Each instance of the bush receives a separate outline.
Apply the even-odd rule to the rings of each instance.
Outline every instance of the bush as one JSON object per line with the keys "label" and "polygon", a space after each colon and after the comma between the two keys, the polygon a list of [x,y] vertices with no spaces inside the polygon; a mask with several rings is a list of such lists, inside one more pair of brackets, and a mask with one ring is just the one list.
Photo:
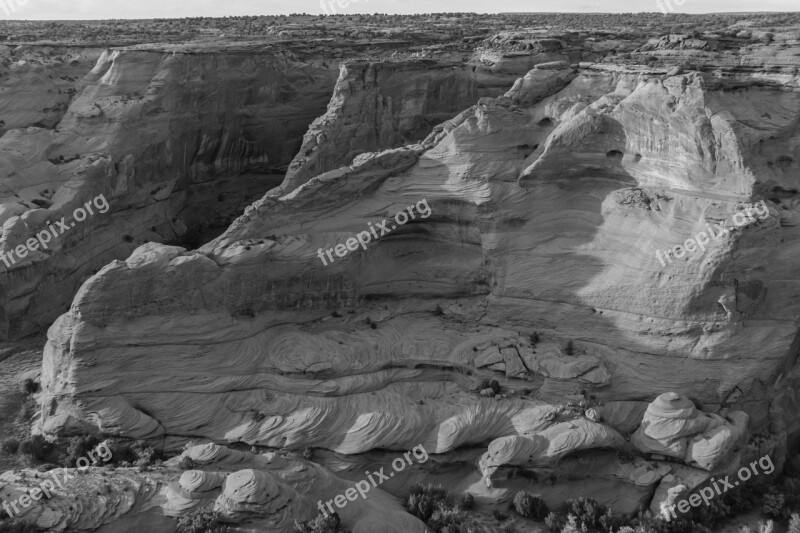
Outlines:
{"label": "bush", "polygon": [[788,517],[789,513],[785,505],[785,499],[782,493],[767,493],[763,495],[762,513],[768,517],[779,519]]}
{"label": "bush", "polygon": [[25,439],[20,442],[18,450],[20,454],[28,456],[41,461],[46,459],[52,451],[52,445],[44,439],[43,435],[34,435],[29,439]]}
{"label": "bush", "polygon": [[524,517],[534,518],[536,520],[543,520],[549,515],[549,510],[543,499],[524,491],[518,491],[515,496],[513,502],[514,507],[517,513]]}
{"label": "bush", "polygon": [[297,533],[336,533],[344,530],[339,529],[340,523],[340,519],[337,513],[330,514],[328,517],[321,513],[316,517],[310,521],[298,522],[300,521],[295,520],[294,525],[294,531]]}
{"label": "bush", "polygon": [[800,533],[800,514],[795,513],[791,515],[791,517],[788,528],[788,533]]}
{"label": "bush", "polygon": [[39,384],[32,379],[26,378],[22,383],[21,387],[24,394],[29,395],[33,394],[39,390]]}
{"label": "bush", "polygon": [[559,533],[564,526],[566,522],[566,518],[561,514],[550,512],[545,519],[545,523],[551,533]]}
{"label": "bush", "polygon": [[477,533],[483,530],[480,525],[469,519],[465,511],[466,506],[474,505],[474,498],[468,494],[461,498],[458,506],[454,505],[454,498],[444,489],[440,486],[434,486],[430,485],[424,486],[418,484],[412,488],[406,502],[406,509],[410,513],[424,521],[434,533]]}
{"label": "bush", "polygon": [[489,387],[491,387],[495,395],[499,394],[501,390],[501,388],[498,381],[496,380],[491,380],[489,383]]}
{"label": "bush", "polygon": [[596,501],[594,499],[579,497],[579,498],[566,501],[567,508],[567,513],[575,516],[578,526],[585,525],[587,529],[598,529],[601,525],[601,518],[607,514],[607,509]]}
{"label": "bush", "polygon": [[0,522],[0,533],[35,533],[39,531],[37,527],[30,523],[12,519],[4,522]]}
{"label": "bush", "polygon": [[411,490],[406,502],[406,508],[408,512],[423,521],[428,522],[437,508],[442,507],[450,507],[448,500],[448,494],[446,490],[440,486],[429,485],[425,486],[417,484]]}
{"label": "bush", "polygon": [[98,445],[100,441],[97,437],[90,435],[84,436],[75,436],[68,439],[66,447],[66,451],[60,454],[58,461],[61,466],[69,468],[76,466],[76,461],[82,457],[84,457]]}
{"label": "bush", "polygon": [[177,529],[177,533],[225,533],[229,531],[229,528],[221,523],[219,513],[211,511],[200,510],[183,516],[178,520]]}
{"label": "bush", "polygon": [[475,506],[475,501],[474,496],[470,493],[466,493],[459,499],[459,503],[458,505],[460,509],[465,510],[472,510]]}
{"label": "bush", "polygon": [[538,343],[540,340],[540,336],[538,332],[535,331],[530,334],[530,338],[531,344],[535,347]]}
{"label": "bush", "polygon": [[494,509],[492,512],[493,517],[500,522],[504,521],[509,518],[508,517],[505,513],[498,509]]}
{"label": "bush", "polygon": [[568,340],[563,346],[563,353],[570,356],[574,354],[574,345],[572,340]]}
{"label": "bush", "polygon": [[7,454],[16,454],[18,451],[20,443],[18,439],[11,437],[10,438],[4,439],[0,445],[0,450]]}
{"label": "bush", "polygon": [[178,467],[182,470],[191,470],[195,468],[195,462],[188,456],[182,456],[178,463]]}

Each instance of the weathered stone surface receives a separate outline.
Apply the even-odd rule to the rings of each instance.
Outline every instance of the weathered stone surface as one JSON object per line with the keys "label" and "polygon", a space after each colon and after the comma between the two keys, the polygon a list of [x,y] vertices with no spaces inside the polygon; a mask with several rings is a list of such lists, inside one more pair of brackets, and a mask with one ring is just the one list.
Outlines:
{"label": "weathered stone surface", "polygon": [[743,447],[743,439],[747,434],[748,414],[739,411],[731,412],[726,419],[716,414],[706,414],[698,411],[690,400],[675,393],[665,393],[656,398],[648,407],[640,427],[631,437],[631,442],[642,452],[674,457],[705,470],[712,471],[729,460],[731,455]]}

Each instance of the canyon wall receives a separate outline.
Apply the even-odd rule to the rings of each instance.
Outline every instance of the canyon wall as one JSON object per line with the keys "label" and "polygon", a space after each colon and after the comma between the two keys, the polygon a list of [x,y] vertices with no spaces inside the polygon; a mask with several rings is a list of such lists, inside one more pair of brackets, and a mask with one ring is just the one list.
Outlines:
{"label": "canyon wall", "polygon": [[[164,437],[175,444],[194,438],[292,448],[310,445],[349,454],[376,449],[403,450],[421,442],[430,453],[448,454],[463,446],[486,449],[479,477],[463,478],[461,488],[488,485],[488,501],[510,496],[491,492],[496,468],[551,464],[577,450],[596,452],[598,472],[606,449],[623,449],[655,395],[714,415],[698,415],[698,433],[715,432],[712,447],[680,458],[688,470],[666,463],[642,482],[644,464],[624,468],[630,509],[647,502],[668,475],[703,481],[689,466],[720,471],[757,452],[781,453],[797,435],[796,403],[797,269],[794,265],[800,149],[800,83],[791,70],[753,76],[736,68],[723,72],[655,72],[634,66],[596,64],[576,70],[563,61],[538,65],[501,98],[487,98],[438,126],[423,142],[358,156],[350,165],[322,173],[282,197],[269,195],[253,204],[218,238],[194,251],[151,243],[106,266],[81,287],[70,310],[51,327],[43,361],[42,429],[47,433],[97,431],[137,438]],[[673,248],[718,223],[706,248],[660,261],[655,251]],[[384,218],[388,227],[364,249],[343,245]],[[764,208],[744,226],[733,229],[729,219],[758,201]],[[619,480],[613,467],[592,485],[601,500]],[[762,449],[745,448],[746,436],[759,431],[768,436]],[[487,379],[497,379],[503,392],[493,398],[480,394]],[[558,467],[565,480],[579,469],[568,459]],[[393,216],[414,206],[416,215],[405,223]],[[527,449],[530,459],[516,460]]]}
{"label": "canyon wall", "polygon": [[[0,334],[15,337],[49,325],[67,306],[81,282],[112,259],[125,257],[137,246],[146,241],[201,243],[204,235],[228,224],[246,205],[279,183],[310,122],[324,110],[337,74],[336,66],[320,58],[299,58],[286,49],[223,50],[210,53],[132,47],[105,51],[78,84],[80,91],[64,107],[63,116],[10,115],[19,126],[36,120],[37,126],[8,131],[0,140],[5,156],[0,162],[3,197],[0,220],[3,224],[2,247],[8,254],[62,217],[70,224],[74,209],[103,194],[111,209],[91,216],[43,248],[6,260],[0,280]],[[30,75],[19,75],[19,84],[28,83]],[[56,126],[50,129],[42,128],[48,120]],[[14,102],[29,102],[17,95]]]}

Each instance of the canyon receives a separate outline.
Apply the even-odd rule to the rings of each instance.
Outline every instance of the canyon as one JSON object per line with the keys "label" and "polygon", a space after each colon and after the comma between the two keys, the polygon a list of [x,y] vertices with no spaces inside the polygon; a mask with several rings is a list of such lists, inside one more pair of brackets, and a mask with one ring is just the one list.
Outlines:
{"label": "canyon", "polygon": [[[418,445],[431,455],[339,513],[343,524],[354,533],[425,531],[425,524],[397,504],[415,483],[441,483],[456,494],[473,494],[480,515],[509,504],[520,489],[541,495],[553,510],[571,497],[587,496],[630,516],[642,507],[657,514],[681,494],[767,454],[781,470],[800,442],[800,383],[796,246],[800,246],[800,20],[769,30],[745,19],[735,30],[652,34],[643,31],[587,32],[519,27],[471,36],[316,41],[288,26],[280,40],[137,44],[115,47],[8,46],[0,105],[5,130],[0,140],[0,249],[10,250],[101,192],[111,206],[0,276],[0,333],[9,340],[46,328],[34,431],[50,438],[87,435],[149,441],[177,455],[151,471],[120,467],[107,474],[93,470],[32,510],[25,519],[49,530],[174,531],[174,518],[201,506],[216,509],[240,530],[293,531],[293,520],[313,520],[317,506]],[[760,200],[769,214],[710,242],[705,250],[661,264],[654,256]],[[38,484],[32,468],[0,474],[0,497],[12,499]],[[317,254],[375,228],[375,240],[324,265]],[[395,214],[425,200],[431,215],[396,223]],[[54,109],[40,108],[54,91],[61,97]],[[392,231],[376,233],[381,220],[388,220]]]}

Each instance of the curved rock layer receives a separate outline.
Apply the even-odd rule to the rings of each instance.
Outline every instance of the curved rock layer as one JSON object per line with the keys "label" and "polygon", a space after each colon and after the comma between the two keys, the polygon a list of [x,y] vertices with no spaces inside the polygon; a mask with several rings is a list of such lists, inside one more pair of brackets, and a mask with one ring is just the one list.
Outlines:
{"label": "curved rock layer", "polygon": [[[339,478],[320,466],[296,457],[286,457],[272,453],[256,455],[210,444],[190,447],[183,454],[143,473],[130,468],[114,468],[60,469],[43,472],[25,469],[0,475],[0,496],[6,501],[14,501],[35,489],[46,488],[21,516],[23,520],[52,532],[102,530],[174,531],[174,518],[195,510],[205,509],[217,511],[226,524],[279,533],[293,533],[295,520],[310,520],[318,514],[318,504],[355,489],[355,483]],[[377,487],[370,487],[367,498],[352,499],[342,508],[336,508],[343,526],[354,533],[421,533],[426,530],[423,523],[403,510],[396,499]],[[192,458],[194,469],[181,471],[183,458]]]}
{"label": "curved rock layer", "polygon": [[[126,257],[139,243],[179,241],[196,246],[220,232],[246,205],[283,181],[287,192],[320,173],[348,163],[359,153],[395,147],[424,138],[434,125],[474,103],[480,95],[497,94],[512,84],[504,78],[485,88],[492,67],[471,65],[469,53],[456,54],[450,59],[350,63],[343,68],[337,84],[339,51],[307,50],[294,43],[286,46],[241,44],[224,47],[146,45],[104,50],[65,51],[50,47],[21,47],[0,49],[9,56],[7,93],[0,96],[0,106],[8,131],[0,140],[0,221],[3,225],[0,250],[13,254],[3,261],[0,282],[0,338],[18,336],[49,325],[64,309],[82,281],[112,259]],[[24,244],[64,216],[69,225],[75,209],[102,194],[111,208],[101,216],[92,216],[46,247],[26,253]],[[33,113],[32,109],[58,93],[56,105]],[[525,71],[513,66],[507,70],[521,76]],[[37,88],[22,95],[27,83]]]}
{"label": "curved rock layer", "polygon": [[290,192],[317,175],[350,163],[360,153],[379,151],[422,140],[434,126],[477,102],[479,96],[487,95],[486,91],[479,92],[475,70],[465,63],[446,63],[429,60],[408,60],[387,62],[349,62],[343,63],[327,112],[315,120],[304,137],[302,146],[289,167],[281,187],[270,193],[279,196]]}
{"label": "curved rock layer", "polygon": [[[728,90],[748,84],[746,75],[681,74],[670,76],[598,67],[578,72],[559,62],[533,71],[504,97],[485,100],[437,128],[423,143],[357,157],[353,164],[315,177],[287,196],[256,201],[221,237],[196,252],[155,245],[142,246],[127,261],[110,264],[81,287],[71,310],[52,327],[44,361],[45,428],[97,423],[96,413],[111,396],[124,396],[132,407],[151,414],[168,434],[292,446],[309,443],[350,453],[377,447],[401,448],[423,441],[432,453],[521,433],[514,416],[537,407],[521,400],[482,400],[464,374],[500,370],[497,354],[475,360],[486,334],[539,331],[548,343],[572,342],[576,363],[507,360],[499,343],[506,386],[518,389],[530,372],[540,401],[591,393],[600,400],[652,400],[652,395],[672,390],[693,397],[713,412],[724,405],[749,412],[755,430],[764,429],[776,379],[784,368],[795,333],[797,270],[793,267],[796,207],[789,192],[798,168],[798,80],[770,85],[769,75],[744,90]],[[767,208],[764,218],[711,240],[706,250],[660,265],[654,251],[674,246],[758,199]],[[320,254],[408,206],[428,205],[431,213],[398,226],[371,244],[324,265]]]}
{"label": "curved rock layer", "polygon": [[[299,58],[287,50],[225,51],[202,53],[128,48],[105,51],[78,84],[79,93],[73,97],[58,89],[64,110],[57,116],[39,117],[36,127],[8,131],[0,140],[4,157],[0,159],[0,221],[3,225],[0,249],[12,257],[4,259],[0,281],[0,336],[18,336],[48,325],[67,305],[82,281],[112,259],[124,257],[143,241],[196,240],[209,228],[224,227],[243,207],[280,181],[279,170],[289,164],[309,123],[324,110],[336,75],[335,66],[327,65],[322,58]],[[16,250],[64,216],[68,226],[76,209],[101,194],[109,205],[104,213],[94,214],[48,244],[22,256]],[[20,85],[36,74],[54,79],[60,64],[31,67],[25,76],[19,62],[12,67]],[[8,125],[37,118],[25,112],[38,92],[14,99],[20,118],[10,114]],[[83,57],[71,61],[77,70],[88,61]],[[54,130],[40,129],[58,123]]]}

